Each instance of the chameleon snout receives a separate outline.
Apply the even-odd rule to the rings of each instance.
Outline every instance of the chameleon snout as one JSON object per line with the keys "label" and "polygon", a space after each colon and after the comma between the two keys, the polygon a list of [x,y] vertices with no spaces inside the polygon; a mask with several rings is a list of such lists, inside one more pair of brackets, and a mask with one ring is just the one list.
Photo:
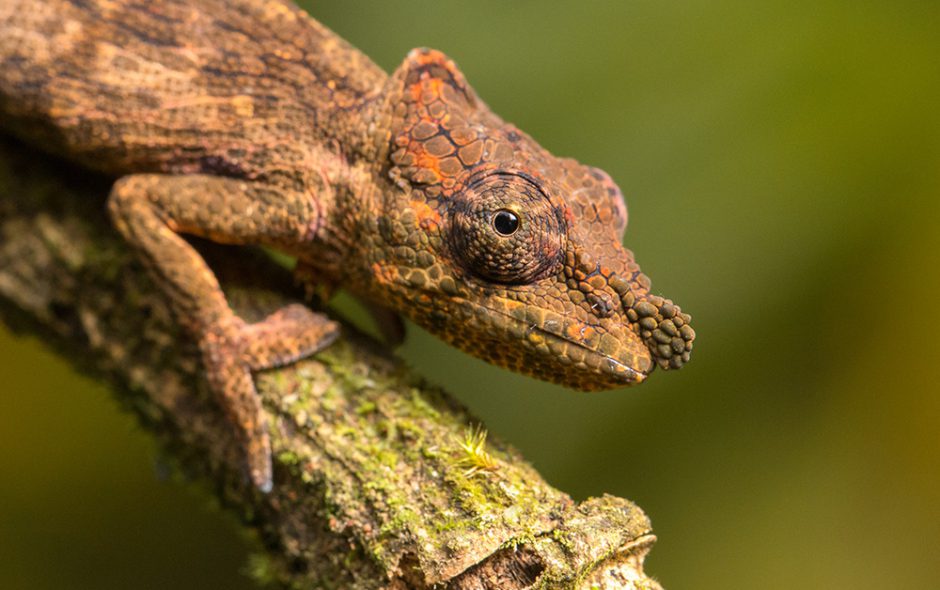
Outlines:
{"label": "chameleon snout", "polygon": [[670,300],[657,295],[649,294],[650,280],[638,270],[629,280],[617,275],[612,276],[608,282],[611,291],[619,297],[623,316],[634,333],[638,335],[648,349],[656,365],[663,369],[679,369],[689,360],[696,335],[690,324],[691,316]]}
{"label": "chameleon snout", "polygon": [[[613,271],[582,253],[577,267],[567,273],[572,301],[589,307],[593,322],[607,333],[604,337],[607,341],[599,352],[608,357],[609,367],[599,367],[600,372],[615,376],[630,375],[630,371],[637,373],[628,382],[640,382],[656,366],[665,369],[678,369],[690,360],[695,334],[690,324],[691,317],[670,300],[650,293],[650,282],[631,259],[621,261],[619,270]],[[622,356],[632,362],[618,361]],[[619,367],[618,362],[626,365],[625,370]],[[571,338],[576,341],[585,339]]]}
{"label": "chameleon snout", "polygon": [[631,293],[622,298],[626,317],[649,349],[652,356],[658,366],[663,369],[679,369],[689,360],[696,335],[690,324],[691,316],[683,311],[670,300],[656,295],[648,295],[640,300]]}
{"label": "chameleon snout", "polygon": [[[689,360],[695,335],[690,323],[691,317],[670,300],[642,291],[627,290],[620,297],[620,309],[610,309],[605,305],[591,305],[591,313],[576,319],[572,314],[557,316],[550,311],[537,314],[538,321],[531,322],[526,344],[547,345],[551,359],[556,359],[562,365],[556,370],[549,366],[538,369],[541,375],[569,387],[584,391],[596,391],[641,383],[657,366],[663,369],[679,369]],[[516,368],[522,372],[532,372],[533,366]]]}

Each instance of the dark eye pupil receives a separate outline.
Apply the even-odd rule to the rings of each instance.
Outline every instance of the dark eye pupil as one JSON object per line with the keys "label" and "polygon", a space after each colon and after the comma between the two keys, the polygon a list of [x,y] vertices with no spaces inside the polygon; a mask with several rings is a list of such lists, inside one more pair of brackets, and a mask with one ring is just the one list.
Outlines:
{"label": "dark eye pupil", "polygon": [[519,217],[514,213],[507,210],[499,210],[493,218],[493,226],[499,234],[506,236],[513,234],[519,228]]}

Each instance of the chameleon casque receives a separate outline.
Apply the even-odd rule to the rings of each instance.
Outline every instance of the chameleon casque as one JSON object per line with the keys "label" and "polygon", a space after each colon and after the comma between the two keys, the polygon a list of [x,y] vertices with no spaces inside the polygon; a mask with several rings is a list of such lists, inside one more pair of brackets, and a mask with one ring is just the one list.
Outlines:
{"label": "chameleon casque", "polygon": [[436,50],[414,49],[391,76],[300,9],[282,0],[5,0],[0,3],[0,126],[46,149],[118,178],[107,204],[116,227],[149,268],[180,321],[200,343],[211,387],[239,430],[252,480],[265,491],[272,487],[271,448],[251,372],[292,362],[329,344],[339,331],[336,323],[302,305],[291,305],[252,325],[232,313],[214,275],[183,233],[224,243],[266,245],[297,258],[297,276],[320,293],[339,286],[409,318],[464,351],[509,369],[582,390],[601,390],[640,382],[656,367],[679,368],[688,360],[695,336],[686,314],[670,301],[650,293],[650,283],[622,243],[628,214],[621,192],[604,171],[553,155],[486,107],[451,60]]}

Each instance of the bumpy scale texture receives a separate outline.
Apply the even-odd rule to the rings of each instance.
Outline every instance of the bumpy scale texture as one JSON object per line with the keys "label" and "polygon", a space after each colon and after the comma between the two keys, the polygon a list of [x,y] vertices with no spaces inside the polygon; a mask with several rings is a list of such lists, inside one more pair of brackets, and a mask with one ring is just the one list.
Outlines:
{"label": "bumpy scale texture", "polygon": [[337,334],[336,324],[302,306],[289,306],[257,324],[246,324],[231,311],[211,270],[181,233],[227,243],[268,245],[298,258],[297,276],[322,296],[338,285],[409,318],[465,351],[512,370],[587,391],[641,382],[655,367],[678,368],[688,361],[695,335],[688,315],[667,299],[650,294],[650,283],[621,243],[628,216],[621,192],[605,172],[548,153],[527,135],[490,112],[449,59],[436,50],[414,49],[391,77],[341,39],[285,0],[6,0],[0,4],[0,125],[47,149],[118,177],[108,207],[117,228],[138,253],[170,300],[178,317],[200,344],[211,384],[243,436],[251,478],[263,489],[271,488],[270,444],[250,372],[290,362],[329,344]]}

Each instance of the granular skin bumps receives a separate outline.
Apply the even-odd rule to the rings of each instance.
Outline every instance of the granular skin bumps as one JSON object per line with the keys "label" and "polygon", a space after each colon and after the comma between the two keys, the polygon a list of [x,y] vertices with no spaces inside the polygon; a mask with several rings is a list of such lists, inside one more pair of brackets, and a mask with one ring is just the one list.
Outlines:
{"label": "granular skin bumps", "polygon": [[389,77],[357,50],[285,0],[7,0],[0,4],[0,126],[57,153],[118,178],[108,207],[117,228],[151,270],[179,318],[201,345],[211,384],[244,439],[250,477],[264,490],[271,486],[270,447],[250,372],[304,357],[335,339],[337,325],[306,308],[289,308],[250,326],[232,313],[211,270],[179,233],[230,243],[267,245],[297,258],[297,277],[323,298],[338,285],[407,317],[463,350],[508,369],[582,390],[608,389],[642,381],[654,368],[677,369],[689,360],[695,335],[688,316],[675,304],[650,292],[650,283],[622,242],[628,215],[620,190],[604,171],[547,153],[531,137],[488,110],[451,60],[436,50],[416,49]]}

